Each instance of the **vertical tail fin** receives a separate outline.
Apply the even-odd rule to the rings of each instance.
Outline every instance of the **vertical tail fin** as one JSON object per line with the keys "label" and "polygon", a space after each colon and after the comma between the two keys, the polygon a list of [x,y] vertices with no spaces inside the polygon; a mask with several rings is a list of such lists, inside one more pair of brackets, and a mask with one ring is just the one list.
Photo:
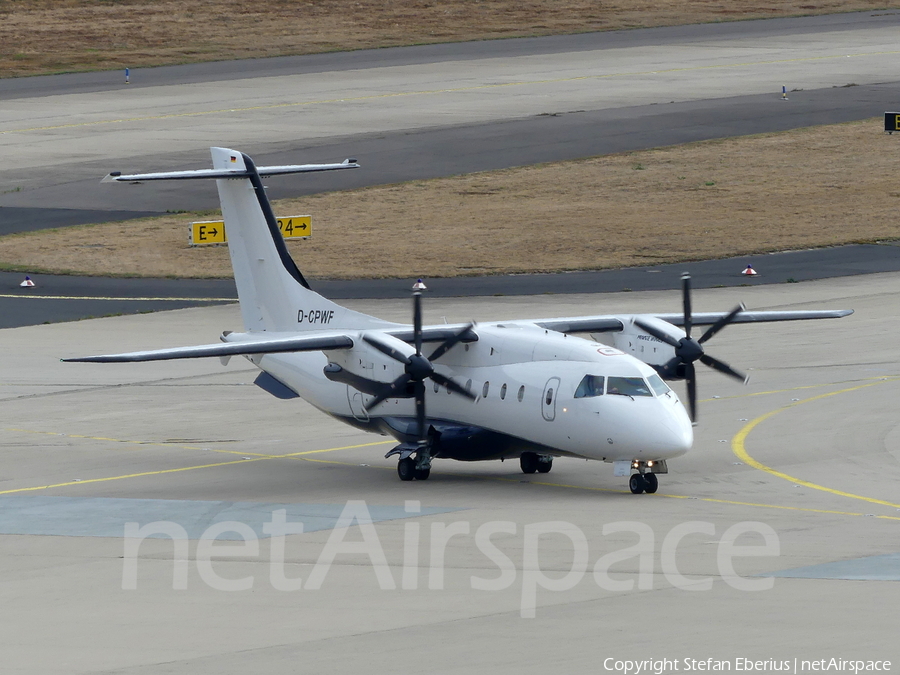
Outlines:
{"label": "vertical tail fin", "polygon": [[345,308],[312,291],[308,283],[287,250],[260,176],[354,168],[358,166],[354,160],[333,164],[261,167],[257,168],[249,156],[229,149],[213,147],[212,152],[213,170],[188,171],[132,175],[111,174],[103,180],[123,182],[212,178],[216,179],[243,320],[246,329],[252,331],[304,331],[328,328],[345,328],[360,329],[389,327],[393,324]]}

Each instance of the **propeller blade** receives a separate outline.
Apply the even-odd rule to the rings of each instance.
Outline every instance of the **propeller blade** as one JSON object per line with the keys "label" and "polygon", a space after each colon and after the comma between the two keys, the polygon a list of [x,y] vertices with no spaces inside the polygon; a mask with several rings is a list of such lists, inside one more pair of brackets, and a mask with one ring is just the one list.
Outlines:
{"label": "propeller blade", "polygon": [[427,431],[425,427],[426,416],[425,405],[425,384],[421,380],[414,383],[414,390],[416,410],[416,416],[419,435],[419,442],[424,444],[427,440]]}
{"label": "propeller blade", "polygon": [[686,273],[682,275],[683,297],[683,310],[684,330],[687,338],[691,337],[692,320],[691,291],[690,275]]}
{"label": "propeller blade", "polygon": [[468,332],[476,325],[472,322],[449,338],[436,348],[428,358],[429,361],[435,361],[451,349],[457,344],[462,341]]}
{"label": "propeller blade", "polygon": [[690,418],[692,422],[696,423],[697,417],[697,392],[696,373],[693,363],[685,363],[685,377],[687,385]]}
{"label": "propeller blade", "polygon": [[440,373],[435,372],[430,376],[433,380],[444,386],[452,392],[459,394],[473,401],[478,398],[470,392],[450,378]]}
{"label": "propeller blade", "polygon": [[634,319],[634,324],[650,335],[675,348],[679,347],[680,343],[676,339],[652,325],[645,322],[638,318]]}
{"label": "propeller blade", "polygon": [[746,384],[749,379],[746,375],[735,370],[723,362],[718,360],[713,357],[703,353],[699,360],[704,363],[704,364],[729,376],[739,380]]}
{"label": "propeller blade", "polygon": [[737,306],[728,314],[718,320],[704,332],[702,336],[697,341],[702,344],[711,338],[726,326],[732,322],[738,314],[746,309],[745,305],[742,303]]}
{"label": "propeller blade", "polygon": [[408,374],[403,374],[391,383],[380,393],[374,397],[372,401],[365,405],[365,411],[369,411],[387,399],[395,396],[400,392],[404,391],[411,379]]}
{"label": "propeller blade", "polygon": [[677,367],[682,363],[682,359],[678,356],[675,356],[663,365],[662,368],[664,373],[670,373],[669,377],[674,377],[675,372]]}
{"label": "propeller blade", "polygon": [[413,323],[414,325],[414,338],[416,354],[421,356],[422,350],[422,321],[421,298],[421,293],[417,291],[413,293],[414,309]]}
{"label": "propeller blade", "polygon": [[410,363],[410,358],[392,346],[384,343],[370,335],[364,334],[362,339],[367,343],[391,358],[406,365]]}

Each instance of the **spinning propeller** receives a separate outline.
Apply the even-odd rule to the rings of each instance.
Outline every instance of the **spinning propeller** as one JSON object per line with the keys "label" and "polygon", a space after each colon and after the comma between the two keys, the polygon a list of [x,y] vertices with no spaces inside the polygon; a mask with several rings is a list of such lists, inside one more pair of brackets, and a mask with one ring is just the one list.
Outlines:
{"label": "spinning propeller", "polygon": [[407,355],[373,335],[363,335],[363,340],[389,357],[403,364],[405,372],[386,387],[384,391],[377,395],[366,406],[367,412],[388,398],[407,395],[411,386],[416,408],[416,417],[420,443],[424,443],[427,439],[425,404],[425,380],[430,379],[447,388],[450,392],[458,394],[474,401],[477,397],[450,378],[434,370],[432,362],[443,355],[462,340],[475,324],[470,323],[438,346],[427,358],[422,355],[422,328],[421,291],[427,289],[420,279],[413,287],[413,318],[415,353]]}
{"label": "spinning propeller", "polygon": [[713,324],[696,340],[691,337],[692,320],[690,276],[685,273],[682,277],[683,303],[683,324],[685,336],[679,340],[655,326],[638,318],[633,321],[642,330],[674,348],[676,355],[663,366],[663,374],[672,377],[682,377],[686,380],[691,421],[697,422],[697,386],[694,362],[698,360],[719,372],[746,383],[748,377],[732,368],[727,364],[705,353],[702,345],[734,320],[737,315],[745,309],[744,305],[740,304]]}

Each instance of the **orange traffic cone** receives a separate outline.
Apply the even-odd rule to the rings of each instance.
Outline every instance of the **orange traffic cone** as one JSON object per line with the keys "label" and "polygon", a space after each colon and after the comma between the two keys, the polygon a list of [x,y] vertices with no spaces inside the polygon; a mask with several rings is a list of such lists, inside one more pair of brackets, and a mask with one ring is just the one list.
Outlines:
{"label": "orange traffic cone", "polygon": [[35,287],[35,283],[33,282],[29,276],[26,276],[24,281],[23,281],[18,285],[21,287],[26,288]]}
{"label": "orange traffic cone", "polygon": [[741,273],[742,275],[749,276],[756,276],[759,274],[753,269],[752,265],[748,264],[746,268]]}

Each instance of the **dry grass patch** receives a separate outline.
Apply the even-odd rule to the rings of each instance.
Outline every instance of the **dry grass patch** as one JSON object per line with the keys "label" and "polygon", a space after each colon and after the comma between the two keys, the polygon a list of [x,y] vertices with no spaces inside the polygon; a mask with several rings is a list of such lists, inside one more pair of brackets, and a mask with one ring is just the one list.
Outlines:
{"label": "dry grass patch", "polygon": [[867,10],[900,6],[897,0],[732,0],[725,2],[705,0],[657,0],[651,3],[626,0],[344,0],[25,0],[0,0],[0,73],[2,77],[271,56],[415,44],[551,34]]}
{"label": "dry grass patch", "polygon": [[[899,138],[882,134],[880,118],[862,122],[715,141],[538,166],[317,195],[275,203],[278,215],[313,214],[313,238],[291,243],[290,247],[302,270],[313,278],[436,277],[492,273],[538,272],[614,268],[900,238],[900,191],[894,178]],[[9,270],[150,276],[223,277],[232,274],[225,248],[190,248],[187,244],[188,222],[202,218],[180,215],[133,222],[14,235],[0,238],[0,261]]]}

